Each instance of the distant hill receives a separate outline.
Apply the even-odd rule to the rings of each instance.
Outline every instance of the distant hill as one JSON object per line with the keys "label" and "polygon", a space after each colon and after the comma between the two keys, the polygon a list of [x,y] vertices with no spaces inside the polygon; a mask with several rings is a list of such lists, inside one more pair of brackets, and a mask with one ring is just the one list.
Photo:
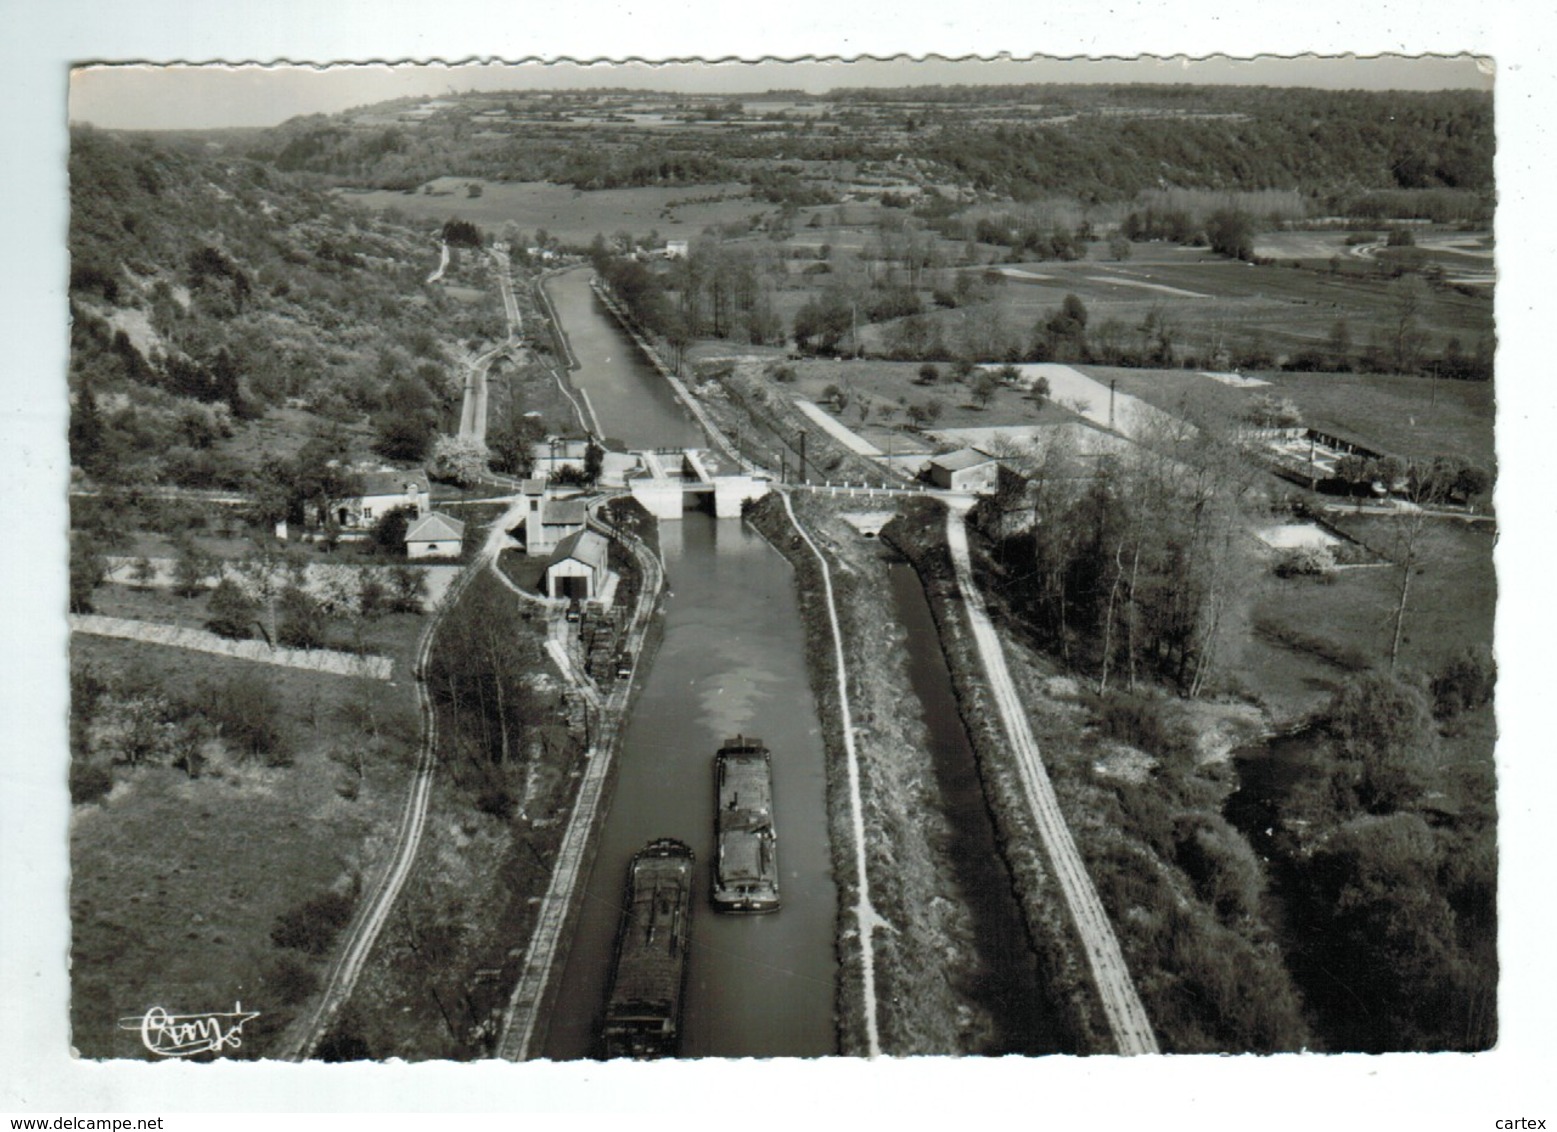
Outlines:
{"label": "distant hill", "polygon": [[335,182],[410,190],[438,176],[555,181],[589,189],[753,179],[778,162],[881,162],[904,156],[920,159],[926,178],[1017,200],[1058,193],[1091,202],[1131,200],[1143,190],[1185,188],[1238,191],[1278,188],[1330,200],[1367,191],[1451,188],[1491,194],[1494,144],[1492,95],[1478,91],[1376,92],[1236,87],[1046,86],[935,87],[835,91],[799,107],[730,95],[715,99],[649,92],[495,92],[389,103],[336,115],[295,119],[246,142],[252,155],[283,171],[311,173]]}

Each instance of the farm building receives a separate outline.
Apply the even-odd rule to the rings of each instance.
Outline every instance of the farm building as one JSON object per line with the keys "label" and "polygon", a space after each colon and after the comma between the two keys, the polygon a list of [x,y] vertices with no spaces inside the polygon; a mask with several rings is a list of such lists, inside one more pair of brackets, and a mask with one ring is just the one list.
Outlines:
{"label": "farm building", "polygon": [[946,490],[979,494],[987,494],[995,491],[1000,464],[996,459],[976,448],[968,447],[930,458],[922,475],[934,486]]}
{"label": "farm building", "polygon": [[582,530],[570,535],[558,544],[546,568],[544,578],[544,591],[547,597],[586,601],[595,598],[606,582],[609,545],[604,536],[594,531]]}
{"label": "farm building", "polygon": [[406,544],[408,559],[457,557],[462,553],[464,524],[460,521],[438,512],[431,512],[411,523],[406,532]]}

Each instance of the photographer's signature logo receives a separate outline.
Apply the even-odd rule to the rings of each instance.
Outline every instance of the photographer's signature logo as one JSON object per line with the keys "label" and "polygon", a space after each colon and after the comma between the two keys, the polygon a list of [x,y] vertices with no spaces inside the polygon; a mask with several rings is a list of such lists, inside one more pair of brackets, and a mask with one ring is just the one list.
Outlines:
{"label": "photographer's signature logo", "polygon": [[259,1012],[242,1010],[241,1003],[235,1003],[234,1012],[176,1015],[159,1006],[152,1007],[143,1016],[121,1019],[119,1025],[121,1029],[139,1032],[143,1043],[150,1052],[160,1057],[188,1057],[206,1053],[217,1053],[242,1047],[241,1032],[246,1023],[259,1016]]}

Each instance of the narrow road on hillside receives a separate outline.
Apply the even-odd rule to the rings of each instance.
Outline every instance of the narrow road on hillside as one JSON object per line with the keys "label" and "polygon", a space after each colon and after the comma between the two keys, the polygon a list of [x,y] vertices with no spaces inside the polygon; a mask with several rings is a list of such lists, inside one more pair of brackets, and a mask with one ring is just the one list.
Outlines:
{"label": "narrow road on hillside", "polygon": [[521,343],[522,319],[512,287],[509,256],[504,252],[495,248],[490,253],[494,261],[507,327],[507,339],[469,362],[464,386],[461,416],[458,435],[462,439],[484,446],[488,422],[488,377],[491,364],[499,357],[518,347]]}
{"label": "narrow road on hillside", "polygon": [[1024,709],[1009,672],[1001,646],[973,576],[966,524],[967,505],[950,504],[947,513],[947,540],[968,618],[1031,810],[1087,955],[1118,1053],[1127,1055],[1159,1052],[1154,1032],[1135,988],[1110,921],[1071,836],[1040,755]]}
{"label": "narrow road on hillside", "polygon": [[359,904],[311,1014],[295,1023],[276,1055],[283,1060],[308,1060],[349,998],[412,868],[421,841],[437,758],[437,719],[425,677],[431,649],[443,620],[473,578],[488,566],[491,555],[491,541],[457,578],[429,620],[418,645],[414,671],[422,728],[418,759],[390,858],[369,896]]}

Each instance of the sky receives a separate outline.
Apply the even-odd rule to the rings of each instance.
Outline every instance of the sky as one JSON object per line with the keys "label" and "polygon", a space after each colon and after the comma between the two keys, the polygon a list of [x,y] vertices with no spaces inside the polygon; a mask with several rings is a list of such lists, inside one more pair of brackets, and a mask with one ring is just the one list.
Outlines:
{"label": "sky", "polygon": [[1122,59],[912,59],[815,62],[629,63],[505,63],[306,66],[99,65],[76,68],[70,77],[70,120],[112,129],[179,129],[271,126],[300,114],[331,113],[399,97],[443,94],[451,90],[554,89],[612,86],[693,92],[727,93],[796,88],[818,93],[834,87],[1045,82],[1106,83],[1129,82],[1230,84],[1375,89],[1492,88],[1493,70],[1490,61],[1464,56],[1301,57]]}

